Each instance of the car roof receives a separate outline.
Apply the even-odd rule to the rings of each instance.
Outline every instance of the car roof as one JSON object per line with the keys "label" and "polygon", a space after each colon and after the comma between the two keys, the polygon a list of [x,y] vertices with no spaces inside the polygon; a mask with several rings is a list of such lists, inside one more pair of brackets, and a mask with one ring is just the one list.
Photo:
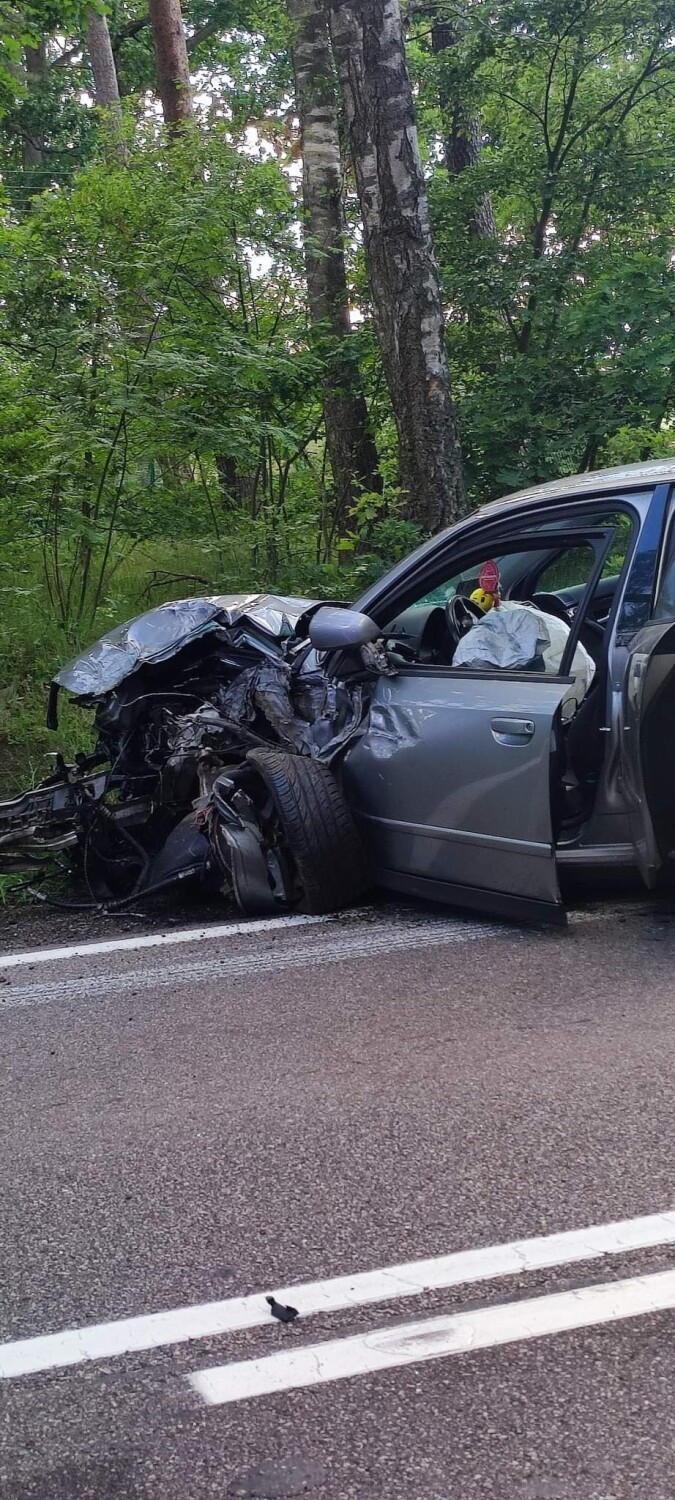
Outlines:
{"label": "car roof", "polygon": [[629,491],[655,482],[675,482],[675,457],[630,464],[568,476],[509,494],[482,507],[479,514],[489,514],[511,506],[532,503],[564,501],[576,495]]}
{"label": "car roof", "polygon": [[472,512],[461,521],[443,530],[421,543],[416,550],[391,568],[388,573],[371,585],[354,604],[354,608],[369,612],[371,605],[377,606],[380,596],[409,571],[411,564],[420,563],[435,553],[444,541],[471,529],[475,522],[485,517],[508,517],[510,511],[524,507],[560,503],[584,496],[630,494],[642,488],[649,488],[658,483],[675,483],[675,457],[667,459],[632,464],[569,476],[507,495]]}

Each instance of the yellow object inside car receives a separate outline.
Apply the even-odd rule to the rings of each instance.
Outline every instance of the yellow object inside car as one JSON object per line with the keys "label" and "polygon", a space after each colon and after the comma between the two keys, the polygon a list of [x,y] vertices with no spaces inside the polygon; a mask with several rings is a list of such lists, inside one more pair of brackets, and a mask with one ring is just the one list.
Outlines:
{"label": "yellow object inside car", "polygon": [[479,587],[470,594],[470,601],[476,604],[485,614],[494,607],[495,599],[495,595]]}

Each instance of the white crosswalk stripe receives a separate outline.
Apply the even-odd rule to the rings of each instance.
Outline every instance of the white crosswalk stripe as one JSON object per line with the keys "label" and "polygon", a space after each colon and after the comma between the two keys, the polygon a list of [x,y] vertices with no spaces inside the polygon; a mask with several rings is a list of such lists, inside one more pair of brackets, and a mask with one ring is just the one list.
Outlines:
{"label": "white crosswalk stripe", "polygon": [[[426,1292],[490,1281],[514,1274],[596,1260],[605,1256],[675,1244],[675,1210],[652,1215],[458,1252],[439,1257],[318,1281],[271,1288],[279,1302],[295,1305],[301,1313],[300,1329],[309,1316],[418,1296]],[[0,1378],[6,1379],[206,1338],[272,1325],[265,1292],[250,1295],[133,1317],[0,1344]]]}
{"label": "white crosswalk stripe", "polygon": [[389,1369],[617,1321],[675,1308],[675,1269],[653,1275],[583,1287],[576,1290],[421,1321],[348,1338],[333,1340],[252,1360],[234,1362],[194,1373],[188,1377],[193,1388],[207,1405],[219,1405]]}

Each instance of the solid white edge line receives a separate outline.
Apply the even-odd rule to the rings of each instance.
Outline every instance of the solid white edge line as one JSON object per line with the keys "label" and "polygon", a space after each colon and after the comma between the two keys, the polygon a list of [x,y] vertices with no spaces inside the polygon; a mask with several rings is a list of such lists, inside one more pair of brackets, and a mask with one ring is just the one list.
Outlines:
{"label": "solid white edge line", "polygon": [[[291,915],[185,929],[175,932],[146,934],[136,937],[83,943],[55,948],[43,948],[0,955],[0,970],[76,958],[83,958],[116,952],[133,951],[240,936],[245,936],[288,928],[337,922],[349,912],[318,915]],[[600,913],[571,913],[571,921],[575,926],[578,922],[607,920],[615,914],[611,911]],[[451,914],[458,925],[463,923],[490,922],[487,915],[456,912]],[[359,911],[361,915],[370,909],[361,907]]]}
{"label": "solid white edge line", "polygon": [[240,1361],[193,1373],[186,1378],[205,1404],[216,1405],[286,1391],[445,1357],[614,1322],[675,1308],[675,1269],[646,1276],[600,1284],[468,1312],[462,1312],[278,1353],[258,1359]]}
{"label": "solid white edge line", "polygon": [[[421,1293],[661,1245],[675,1243],[675,1210],[660,1214],[465,1251],[378,1270],[286,1287],[269,1286],[279,1301],[298,1307],[302,1317],[417,1295]],[[0,1344],[0,1379],[9,1378],[248,1329],[272,1323],[264,1292],[246,1296]]]}
{"label": "solid white edge line", "polygon": [[0,969],[4,969],[74,958],[94,956],[104,954],[191,943],[212,939],[223,939],[236,936],[257,934],[292,927],[321,924],[337,920],[331,914],[315,916],[306,915],[284,916],[181,930],[177,932],[149,934],[125,939],[112,939],[100,942],[84,943],[61,948],[41,949],[0,956]]}

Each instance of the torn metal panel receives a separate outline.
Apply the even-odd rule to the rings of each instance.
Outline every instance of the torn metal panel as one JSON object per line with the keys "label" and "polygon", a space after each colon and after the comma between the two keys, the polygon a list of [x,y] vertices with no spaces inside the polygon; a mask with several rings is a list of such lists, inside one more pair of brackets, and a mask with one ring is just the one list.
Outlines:
{"label": "torn metal panel", "polygon": [[[115,629],[57,674],[53,682],[49,709],[55,722],[55,695],[61,687],[95,710],[96,752],[73,768],[62,764],[47,791],[40,789],[13,807],[0,808],[0,860],[6,868],[37,868],[50,850],[65,848],[94,900],[108,904],[137,898],[187,878],[216,882],[246,910],[288,909],[301,897],[267,808],[268,794],[249,795],[256,773],[244,764],[249,751],[269,746],[330,765],[362,731],[368,700],[363,660],[354,654],[352,682],[327,679],[309,648],[303,631],[316,606],[302,598],[244,594],[177,601],[157,608]],[[83,774],[95,766],[107,767],[95,781]],[[379,669],[373,656],[370,675]]]}
{"label": "torn metal panel", "polygon": [[78,697],[97,697],[112,690],[142,665],[163,662],[176,655],[186,644],[218,626],[227,628],[233,645],[259,648],[262,638],[279,642],[292,636],[296,622],[311,606],[312,600],[263,594],[238,594],[185,599],[163,604],[115,628],[55,675],[54,683]]}
{"label": "torn metal panel", "polygon": [[402,705],[380,703],[371,705],[369,717],[367,736],[368,746],[375,758],[379,760],[388,759],[402,749],[412,748],[420,740],[420,731],[414,715],[411,710]]}
{"label": "torn metal panel", "polygon": [[218,696],[218,706],[226,717],[266,729],[279,743],[302,754],[311,754],[311,741],[308,725],[296,714],[292,698],[292,676],[290,667],[280,662],[274,663],[265,662],[240,674],[231,686]]}
{"label": "torn metal panel", "polygon": [[210,872],[211,846],[203,828],[199,826],[197,814],[191,811],[171,831],[155,857],[148,865],[145,880],[146,889],[157,890],[192,875],[207,879]]}
{"label": "torn metal panel", "polygon": [[242,766],[229,775],[223,775],[215,780],[208,805],[203,814],[213,852],[223,879],[225,893],[232,892],[241,911],[261,913],[290,909],[299,894],[289,861],[277,840],[270,822],[270,807],[257,805],[252,792],[250,770]]}
{"label": "torn metal panel", "polygon": [[361,660],[367,672],[377,675],[390,676],[397,676],[397,668],[393,663],[388,654],[383,642],[381,640],[361,644],[360,653]]}
{"label": "torn metal panel", "polygon": [[303,677],[284,663],[263,664],[242,673],[218,699],[219,708],[230,719],[248,724],[258,731],[263,739],[274,740],[298,753],[328,762],[349,744],[361,730],[365,711],[364,684],[347,685],[318,675]]}
{"label": "torn metal panel", "polygon": [[316,676],[297,679],[294,686],[294,700],[297,710],[310,726],[310,753],[318,760],[328,765],[345,752],[364,730],[369,700],[369,688],[367,683],[355,681],[348,684],[339,680]]}

